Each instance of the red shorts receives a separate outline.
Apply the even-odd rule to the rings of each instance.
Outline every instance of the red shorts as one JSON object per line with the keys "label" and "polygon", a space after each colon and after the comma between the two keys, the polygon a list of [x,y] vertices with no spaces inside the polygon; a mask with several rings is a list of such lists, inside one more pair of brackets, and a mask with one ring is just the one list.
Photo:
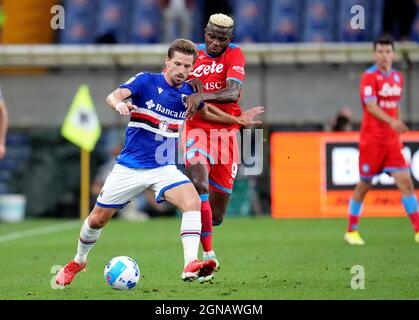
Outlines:
{"label": "red shorts", "polygon": [[388,173],[400,171],[409,171],[409,166],[402,153],[403,146],[400,142],[384,145],[376,144],[378,143],[361,142],[359,146],[360,155],[359,156],[359,169],[361,180],[370,181],[373,177],[373,176],[384,172]]}
{"label": "red shorts", "polygon": [[239,152],[237,140],[237,133],[240,131],[236,129],[230,130],[225,129],[217,130],[219,129],[204,130],[197,128],[189,128],[186,126],[182,134],[182,142],[186,168],[190,165],[199,163],[206,164],[209,174],[209,189],[218,192],[227,193],[231,193],[238,168]]}

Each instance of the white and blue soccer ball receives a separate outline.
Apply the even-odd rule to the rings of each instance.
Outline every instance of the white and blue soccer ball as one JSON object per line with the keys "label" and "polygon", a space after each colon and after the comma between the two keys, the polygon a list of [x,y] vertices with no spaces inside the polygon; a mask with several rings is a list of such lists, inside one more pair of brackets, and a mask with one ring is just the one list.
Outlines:
{"label": "white and blue soccer ball", "polygon": [[104,277],[106,281],[109,286],[115,289],[122,290],[126,290],[134,288],[138,282],[140,278],[140,270],[138,265],[136,261],[129,257],[125,256],[119,256],[111,259],[107,264],[104,271]]}

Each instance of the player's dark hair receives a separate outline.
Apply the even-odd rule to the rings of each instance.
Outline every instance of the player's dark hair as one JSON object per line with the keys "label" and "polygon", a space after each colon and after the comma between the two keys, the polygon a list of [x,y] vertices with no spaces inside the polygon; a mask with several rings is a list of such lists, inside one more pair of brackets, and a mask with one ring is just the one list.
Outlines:
{"label": "player's dark hair", "polygon": [[192,41],[185,39],[180,38],[175,40],[170,44],[168,51],[168,57],[170,60],[173,56],[175,51],[186,55],[193,55],[195,61],[197,57],[198,53],[197,52],[196,46]]}
{"label": "player's dark hair", "polygon": [[394,42],[392,38],[387,36],[382,36],[374,41],[373,46],[375,52],[378,44],[383,45],[391,45],[391,46],[394,52],[395,48]]}

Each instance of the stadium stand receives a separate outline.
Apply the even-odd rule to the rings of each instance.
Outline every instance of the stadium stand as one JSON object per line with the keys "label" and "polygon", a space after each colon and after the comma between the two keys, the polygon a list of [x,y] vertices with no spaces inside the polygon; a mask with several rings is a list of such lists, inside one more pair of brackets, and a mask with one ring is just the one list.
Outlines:
{"label": "stadium stand", "polygon": [[304,21],[303,40],[307,42],[329,42],[336,41],[336,36],[335,32],[336,28],[336,23],[334,18],[334,13],[336,9],[336,5],[335,1],[331,0],[306,0],[306,9]]}
{"label": "stadium stand", "polygon": [[94,34],[91,30],[95,30],[95,19],[97,11],[96,2],[95,0],[64,0],[66,28],[60,32],[60,43],[65,44],[82,44],[93,43],[94,39]]}
{"label": "stadium stand", "polygon": [[239,0],[234,2],[234,7],[233,7],[235,22],[235,41],[238,42],[252,43],[257,42],[262,42],[266,41],[265,36],[265,24],[266,20],[260,18],[266,16],[266,12],[267,6],[266,7],[267,1],[247,0]]}
{"label": "stadium stand", "polygon": [[[231,14],[235,21],[235,42],[248,43],[276,42],[281,43],[312,42],[363,42],[370,41],[382,34],[383,22],[383,13],[385,0],[276,0],[238,0],[230,1],[232,10]],[[163,42],[162,10],[159,0],[126,0],[122,1],[114,0],[63,0],[66,11],[66,29],[61,32],[58,42],[66,44],[106,43],[158,43]],[[197,42],[203,41],[203,28],[206,22],[204,15],[205,0],[195,0],[193,8],[192,23],[193,27],[191,39]],[[365,10],[365,29],[355,30],[351,27],[350,23],[355,14],[350,11],[352,7],[360,4]],[[412,29],[412,41],[418,41],[417,19]]]}
{"label": "stadium stand", "polygon": [[362,6],[365,13],[365,17],[371,16],[372,12],[372,5],[371,1],[365,0],[340,0],[339,15],[339,41],[344,42],[361,42],[368,41],[372,40],[372,19],[364,19],[364,29],[357,29],[352,27],[351,22],[363,23],[354,18],[355,12],[351,12],[351,8],[358,8],[354,6]]}
{"label": "stadium stand", "polygon": [[300,23],[302,14],[301,13],[302,5],[302,1],[300,0],[295,1],[291,0],[273,0],[272,4],[270,20],[270,41],[275,42],[296,42],[300,41],[301,25]]}
{"label": "stadium stand", "polygon": [[96,30],[95,35],[95,43],[123,43],[127,42],[127,31],[129,21],[126,19],[127,15],[130,11],[130,6],[129,2],[124,1],[112,0],[103,0],[99,2],[98,13],[98,17]]}
{"label": "stadium stand", "polygon": [[129,41],[132,43],[159,43],[162,39],[162,31],[160,23],[161,19],[161,14],[159,5],[157,0],[134,0],[132,4],[131,19],[130,28],[130,37]]}
{"label": "stadium stand", "polygon": [[386,0],[376,0],[372,2],[373,18],[372,24],[373,32],[373,37],[376,38],[380,36],[382,32],[382,24],[384,5],[384,1]]}

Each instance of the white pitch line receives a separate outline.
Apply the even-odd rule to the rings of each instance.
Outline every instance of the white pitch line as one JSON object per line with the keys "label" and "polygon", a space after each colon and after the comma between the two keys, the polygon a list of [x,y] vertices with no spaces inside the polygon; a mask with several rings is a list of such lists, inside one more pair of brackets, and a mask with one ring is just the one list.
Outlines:
{"label": "white pitch line", "polygon": [[6,242],[15,240],[39,235],[43,235],[57,232],[62,231],[67,229],[71,229],[76,227],[80,227],[81,223],[80,221],[71,221],[69,222],[56,224],[38,228],[32,229],[16,232],[14,232],[0,236],[0,242]]}

